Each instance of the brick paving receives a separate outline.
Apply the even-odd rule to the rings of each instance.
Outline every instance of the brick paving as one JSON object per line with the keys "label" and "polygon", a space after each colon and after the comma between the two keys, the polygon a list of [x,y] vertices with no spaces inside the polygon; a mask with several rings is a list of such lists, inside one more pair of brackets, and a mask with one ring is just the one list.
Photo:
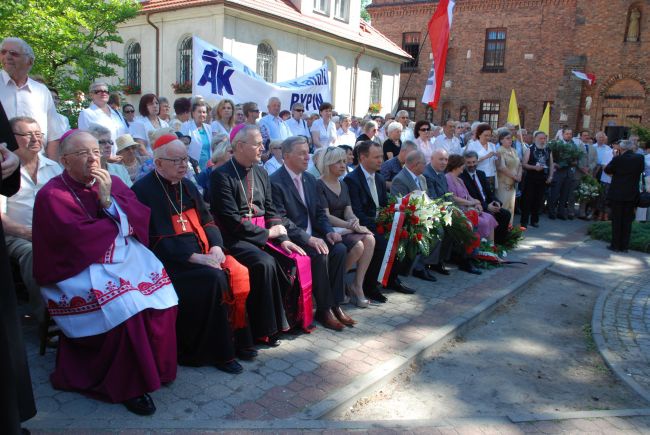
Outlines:
{"label": "brick paving", "polygon": [[304,410],[326,398],[383,363],[401,354],[413,343],[436,331],[453,319],[465,313],[525,274],[530,269],[543,265],[574,248],[577,242],[585,238],[586,223],[580,222],[543,221],[541,228],[530,230],[521,248],[511,254],[511,259],[526,261],[529,265],[512,265],[487,271],[477,276],[453,270],[450,276],[438,276],[438,283],[429,283],[410,277],[405,280],[417,289],[415,296],[388,292],[389,303],[373,305],[366,309],[346,308],[359,324],[342,332],[334,332],[320,327],[311,334],[286,335],[278,348],[262,349],[255,362],[243,362],[245,371],[239,375],[229,375],[210,367],[179,367],[177,381],[152,394],[158,410],[153,418],[142,418],[129,413],[123,406],[104,403],[88,399],[81,395],[52,389],[48,377],[54,366],[55,352],[49,349],[45,356],[39,356],[35,326],[26,320],[24,329],[38,412],[36,417],[25,424],[27,428],[43,429],[102,428],[198,428],[213,427],[209,422],[228,421],[271,421],[299,416]]}
{"label": "brick paving", "polygon": [[601,351],[608,364],[626,381],[645,397],[650,399],[650,276],[646,271],[627,278],[616,288],[606,294],[594,315],[594,321],[600,325],[601,342],[604,347]]}

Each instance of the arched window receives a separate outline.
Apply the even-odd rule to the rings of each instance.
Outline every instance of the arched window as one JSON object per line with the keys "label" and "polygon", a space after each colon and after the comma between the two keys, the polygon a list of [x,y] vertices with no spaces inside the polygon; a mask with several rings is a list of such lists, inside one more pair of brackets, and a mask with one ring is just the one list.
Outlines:
{"label": "arched window", "polygon": [[267,43],[263,42],[257,46],[257,72],[265,81],[270,82],[274,82],[275,55],[272,47]]}
{"label": "arched window", "polygon": [[136,42],[132,42],[127,48],[126,53],[126,59],[125,78],[126,86],[131,89],[135,93],[139,93],[141,86],[141,49],[140,44]]}
{"label": "arched window", "polygon": [[641,10],[637,5],[632,5],[628,11],[628,17],[627,21],[625,41],[630,42],[638,42],[640,38]]}
{"label": "arched window", "polygon": [[178,63],[177,80],[179,84],[191,83],[192,77],[192,37],[187,35],[180,43],[178,49]]}
{"label": "arched window", "polygon": [[381,102],[381,97],[382,77],[380,71],[376,68],[371,72],[370,91],[370,104],[379,103]]}

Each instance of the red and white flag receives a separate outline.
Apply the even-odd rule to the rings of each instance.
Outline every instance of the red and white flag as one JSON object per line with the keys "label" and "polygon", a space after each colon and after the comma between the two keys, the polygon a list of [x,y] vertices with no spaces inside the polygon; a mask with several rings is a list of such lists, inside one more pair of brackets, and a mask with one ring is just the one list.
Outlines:
{"label": "red and white flag", "polygon": [[577,77],[583,80],[584,80],[588,81],[590,86],[594,84],[595,84],[596,78],[594,74],[586,73],[578,71],[572,70],[572,73]]}
{"label": "red and white flag", "polygon": [[455,0],[440,0],[436,9],[428,24],[428,30],[432,48],[433,62],[422,98],[422,102],[429,105],[435,110],[438,105],[446,65],[446,61],[450,31],[452,23],[453,11],[455,4]]}

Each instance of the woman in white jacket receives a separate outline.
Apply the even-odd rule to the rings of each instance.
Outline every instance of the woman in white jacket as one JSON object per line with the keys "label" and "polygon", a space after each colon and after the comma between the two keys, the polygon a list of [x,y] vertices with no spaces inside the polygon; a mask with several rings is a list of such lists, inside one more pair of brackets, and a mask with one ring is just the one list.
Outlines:
{"label": "woman in white jacket", "polygon": [[183,124],[180,131],[185,135],[191,137],[191,142],[188,149],[189,156],[199,162],[199,167],[204,171],[211,156],[211,149],[210,145],[212,137],[212,130],[210,125],[206,123],[207,115],[207,106],[206,102],[202,100],[198,100],[192,104],[191,115],[191,119]]}

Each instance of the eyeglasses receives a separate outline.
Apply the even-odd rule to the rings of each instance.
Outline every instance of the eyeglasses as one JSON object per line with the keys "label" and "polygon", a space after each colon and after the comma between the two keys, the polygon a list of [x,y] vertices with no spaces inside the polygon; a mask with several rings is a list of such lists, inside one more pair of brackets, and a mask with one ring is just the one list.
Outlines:
{"label": "eyeglasses", "polygon": [[35,139],[42,139],[44,135],[40,132],[32,132],[22,133],[14,132],[14,136],[15,135],[23,137],[27,137],[30,136],[34,138]]}
{"label": "eyeglasses", "polygon": [[113,145],[114,143],[113,141],[109,139],[110,140],[98,140],[98,143],[101,145],[106,145],[108,144]]}
{"label": "eyeglasses", "polygon": [[132,110],[124,110],[123,113],[128,114],[134,113],[136,111]]}
{"label": "eyeglasses", "polygon": [[171,158],[164,158],[160,157],[160,160],[168,161],[177,166],[182,166],[187,164],[188,159],[187,157],[181,158],[169,159]]}
{"label": "eyeglasses", "polygon": [[253,109],[249,110],[249,112],[255,112],[259,113],[259,109]]}
{"label": "eyeglasses", "polygon": [[294,109],[294,111],[299,112],[304,112],[304,109]]}
{"label": "eyeglasses", "polygon": [[100,150],[98,149],[94,149],[92,150],[82,150],[74,152],[72,152],[64,154],[64,156],[74,155],[75,156],[81,157],[87,159],[92,153],[92,156],[96,158],[100,158],[102,154]]}
{"label": "eyeglasses", "polygon": [[0,51],[0,55],[4,55],[8,54],[13,57],[19,57],[25,54],[25,53],[20,52],[13,50],[1,49]]}
{"label": "eyeglasses", "polygon": [[107,90],[101,89],[99,90],[94,90],[93,93],[96,94],[109,94],[109,91]]}
{"label": "eyeglasses", "polygon": [[426,131],[430,131],[430,128],[421,128],[418,130],[422,132]]}

